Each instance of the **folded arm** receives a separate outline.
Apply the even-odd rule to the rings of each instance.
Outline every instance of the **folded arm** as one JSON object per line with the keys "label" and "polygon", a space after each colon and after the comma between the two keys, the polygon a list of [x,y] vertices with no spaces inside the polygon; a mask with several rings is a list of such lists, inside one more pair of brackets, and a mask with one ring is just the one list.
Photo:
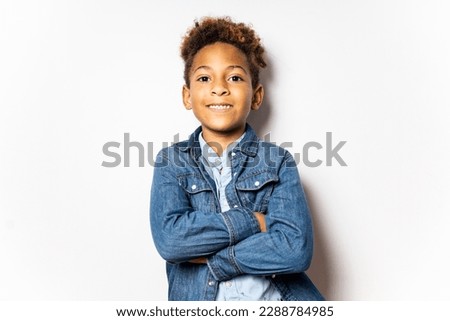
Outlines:
{"label": "folded arm", "polygon": [[[169,162],[164,150],[157,155],[156,163],[163,163],[164,166],[155,167],[153,177],[150,210],[150,220],[152,234],[156,248],[162,257],[167,261],[176,263],[189,261],[201,257],[209,256],[224,248],[237,243],[261,231],[257,219],[249,209],[243,208],[232,209],[222,213],[200,211],[193,209],[184,189],[180,186],[175,169],[175,165]],[[161,158],[166,158],[164,163]]]}
{"label": "folded arm", "polygon": [[309,266],[312,258],[313,240],[313,231],[308,207],[298,172],[290,153],[279,172],[279,181],[275,186],[269,202],[266,218],[267,232],[252,235],[236,244],[227,247],[208,257],[207,263],[214,277],[219,281],[225,280],[243,274],[264,275],[294,273],[305,271]]}

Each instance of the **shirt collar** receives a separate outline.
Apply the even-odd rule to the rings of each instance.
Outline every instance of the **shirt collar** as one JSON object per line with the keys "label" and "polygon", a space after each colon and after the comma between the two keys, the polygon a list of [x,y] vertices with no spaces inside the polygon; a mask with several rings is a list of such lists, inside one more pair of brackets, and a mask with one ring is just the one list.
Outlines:
{"label": "shirt collar", "polygon": [[245,132],[236,140],[227,146],[227,147],[223,152],[220,157],[209,144],[205,141],[201,132],[198,137],[198,139],[202,155],[207,164],[211,167],[215,167],[219,169],[222,169],[224,165],[228,167],[230,166],[230,153],[239,143],[244,137],[246,133]]}
{"label": "shirt collar", "polygon": [[[257,153],[258,149],[258,145],[259,139],[254,131],[250,125],[246,123],[246,129],[237,147],[246,155],[251,157],[255,157]],[[200,125],[189,138],[187,142],[179,147],[181,151],[186,152],[190,151],[191,154],[194,159],[198,159],[202,154],[202,150],[199,141],[199,137],[202,129]]]}

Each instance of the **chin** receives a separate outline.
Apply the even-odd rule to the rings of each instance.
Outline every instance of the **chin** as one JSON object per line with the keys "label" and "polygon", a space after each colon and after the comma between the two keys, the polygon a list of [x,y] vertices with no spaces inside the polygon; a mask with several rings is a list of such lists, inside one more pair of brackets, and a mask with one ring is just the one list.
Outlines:
{"label": "chin", "polygon": [[243,127],[241,126],[221,125],[223,126],[209,126],[210,130],[212,130],[216,132],[225,133],[231,133],[241,129],[239,128]]}

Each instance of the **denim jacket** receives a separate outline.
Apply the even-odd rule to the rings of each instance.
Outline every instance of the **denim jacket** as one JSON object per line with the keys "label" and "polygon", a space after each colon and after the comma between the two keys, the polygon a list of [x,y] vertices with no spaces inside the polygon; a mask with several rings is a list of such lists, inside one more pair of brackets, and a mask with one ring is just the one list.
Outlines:
{"label": "denim jacket", "polygon": [[[221,213],[214,181],[206,171],[200,159],[201,153],[198,136],[201,131],[201,126],[190,136],[189,140],[177,143],[160,151],[156,159],[151,192],[150,219],[152,236],[157,250],[166,262],[166,268],[169,285],[169,300],[215,300],[219,282],[244,274],[266,276],[279,291],[283,300],[323,300],[322,296],[304,272],[310,265],[313,247],[312,225],[307,204],[294,159],[289,152],[271,143],[261,141],[248,124],[245,136],[231,152],[232,181],[226,186],[226,196],[231,209]],[[262,233],[253,212],[265,212],[267,231]],[[207,257],[207,264],[195,264],[188,261],[201,257]]]}

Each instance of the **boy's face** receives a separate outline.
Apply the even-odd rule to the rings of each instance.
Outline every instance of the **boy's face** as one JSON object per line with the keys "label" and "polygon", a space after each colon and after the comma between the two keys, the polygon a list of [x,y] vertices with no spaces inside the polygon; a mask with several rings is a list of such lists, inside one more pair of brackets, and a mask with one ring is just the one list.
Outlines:
{"label": "boy's face", "polygon": [[196,117],[200,121],[205,139],[212,139],[219,136],[224,136],[236,139],[244,132],[247,117],[251,109],[256,110],[261,106],[264,92],[261,84],[252,89],[252,84],[249,67],[245,54],[233,45],[219,42],[204,47],[195,55],[190,73],[190,88],[183,86],[183,101],[186,109],[192,109]]}

